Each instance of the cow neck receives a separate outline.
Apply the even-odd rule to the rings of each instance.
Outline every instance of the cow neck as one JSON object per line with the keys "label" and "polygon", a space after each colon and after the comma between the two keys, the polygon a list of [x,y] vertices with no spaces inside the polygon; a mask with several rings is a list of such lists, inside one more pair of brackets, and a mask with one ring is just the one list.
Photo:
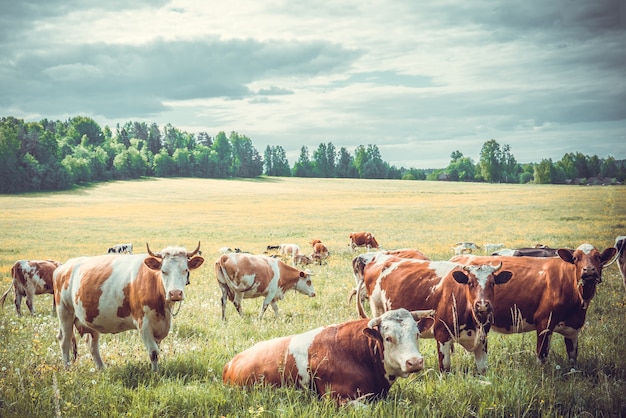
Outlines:
{"label": "cow neck", "polygon": [[384,351],[383,344],[376,340],[366,337],[368,341],[368,344],[370,356],[373,366],[376,372],[374,376],[384,376],[385,389],[384,392],[385,392],[390,388],[392,383],[397,379],[397,376],[392,375],[388,375],[384,363]]}

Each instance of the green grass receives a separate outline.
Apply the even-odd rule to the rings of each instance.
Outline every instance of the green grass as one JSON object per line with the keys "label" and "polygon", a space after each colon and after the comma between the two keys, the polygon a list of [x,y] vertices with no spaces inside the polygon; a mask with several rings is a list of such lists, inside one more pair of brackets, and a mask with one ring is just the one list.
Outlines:
{"label": "green grass", "polygon": [[[452,373],[438,373],[435,341],[422,339],[420,343],[427,370],[395,383],[387,399],[357,408],[337,408],[333,402],[293,388],[243,390],[222,385],[221,368],[231,357],[258,341],[357,318],[355,307],[347,301],[353,284],[348,234],[358,230],[370,230],[385,248],[416,247],[435,260],[451,258],[450,246],[459,241],[503,243],[510,247],[543,244],[573,248],[587,241],[602,249],[613,245],[614,239],[626,229],[626,187],[589,187],[526,185],[502,185],[370,180],[294,179],[247,180],[155,179],[101,184],[65,192],[0,196],[0,292],[10,285],[10,267],[18,258],[65,260],[73,256],[102,254],[112,244],[132,242],[136,252],[144,252],[146,240],[154,251],[169,245],[182,245],[191,250],[200,239],[206,264],[192,273],[186,299],[168,337],[161,344],[160,371],[152,374],[146,351],[136,331],[101,336],[101,353],[107,369],[96,372],[84,340],[79,342],[79,357],[68,372],[62,365],[57,339],[58,322],[51,314],[51,295],[35,297],[36,315],[18,318],[10,296],[0,316],[0,417],[43,416],[171,417],[188,416],[369,416],[378,417],[401,416],[447,417],[626,416],[626,329],[625,325],[626,293],[615,265],[608,268],[588,313],[588,322],[580,338],[578,370],[569,371],[562,337],[555,334],[547,364],[542,366],[535,361],[535,334],[489,335],[489,370],[484,376],[476,375],[473,356],[457,345],[452,360]],[[221,322],[220,294],[212,267],[221,246],[238,247],[251,252],[262,252],[269,243],[294,242],[309,251],[311,238],[322,238],[332,253],[327,265],[313,267],[316,299],[291,292],[279,304],[280,314],[277,318],[270,308],[259,322],[260,299],[243,300],[244,318],[239,317],[231,303],[227,308],[228,322]]]}

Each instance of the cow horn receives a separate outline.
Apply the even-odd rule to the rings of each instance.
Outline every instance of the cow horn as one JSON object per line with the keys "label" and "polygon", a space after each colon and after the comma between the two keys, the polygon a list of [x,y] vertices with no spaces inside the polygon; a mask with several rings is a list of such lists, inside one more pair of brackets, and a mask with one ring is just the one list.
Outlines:
{"label": "cow horn", "polygon": [[162,258],[162,257],[159,253],[155,254],[150,250],[149,245],[146,241],[147,250],[149,255],[153,257]]}
{"label": "cow horn", "polygon": [[199,241],[197,246],[195,250],[192,252],[187,252],[187,258],[191,258],[192,257],[198,253],[200,249],[200,241]]}
{"label": "cow horn", "polygon": [[502,262],[500,262],[497,266],[493,266],[494,268],[494,272],[499,271],[497,270],[501,269],[502,265]]}

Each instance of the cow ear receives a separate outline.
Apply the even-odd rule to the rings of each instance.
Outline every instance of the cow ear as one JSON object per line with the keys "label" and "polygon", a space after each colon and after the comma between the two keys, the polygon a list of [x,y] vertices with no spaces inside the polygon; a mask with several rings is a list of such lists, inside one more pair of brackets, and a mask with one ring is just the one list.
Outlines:
{"label": "cow ear", "polygon": [[161,261],[157,258],[149,256],[144,259],[144,263],[146,266],[152,270],[157,270],[157,271],[161,269]]}
{"label": "cow ear", "polygon": [[364,328],[362,332],[367,337],[380,342],[381,344],[382,342],[382,336],[379,331],[373,328]]}
{"label": "cow ear", "polygon": [[201,266],[204,262],[205,261],[203,257],[198,256],[194,256],[196,257],[191,258],[188,263],[188,268],[189,270],[193,270]]}
{"label": "cow ear", "polygon": [[617,249],[614,247],[609,247],[603,251],[601,255],[601,259],[604,267],[609,261],[613,259],[617,252]]}
{"label": "cow ear", "polygon": [[494,274],[494,280],[496,284],[503,284],[508,282],[512,277],[512,272],[508,271],[503,271],[497,274]]}
{"label": "cow ear", "polygon": [[453,271],[452,274],[455,281],[461,284],[467,284],[469,280],[468,276],[462,271],[460,271],[456,270],[458,271]]}
{"label": "cow ear", "polygon": [[563,248],[557,250],[557,253],[560,258],[564,261],[569,263],[574,264],[573,255],[573,251],[569,249]]}

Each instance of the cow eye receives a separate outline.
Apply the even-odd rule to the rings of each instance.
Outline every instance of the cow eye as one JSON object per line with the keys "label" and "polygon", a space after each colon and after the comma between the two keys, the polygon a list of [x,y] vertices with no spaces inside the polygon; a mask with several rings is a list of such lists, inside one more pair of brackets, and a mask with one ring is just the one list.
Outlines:
{"label": "cow eye", "polygon": [[391,336],[387,336],[386,338],[385,336],[385,341],[391,343],[393,342],[393,338]]}

